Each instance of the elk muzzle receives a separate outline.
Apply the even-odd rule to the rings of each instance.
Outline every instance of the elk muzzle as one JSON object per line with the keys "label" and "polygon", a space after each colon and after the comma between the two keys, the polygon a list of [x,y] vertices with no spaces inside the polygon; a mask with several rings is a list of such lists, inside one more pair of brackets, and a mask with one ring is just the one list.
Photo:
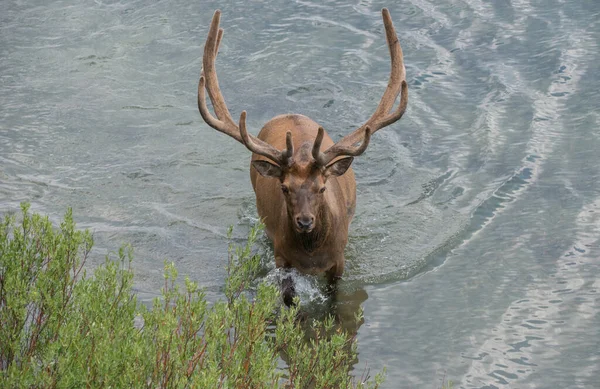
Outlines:
{"label": "elk muzzle", "polygon": [[313,215],[308,213],[302,213],[295,216],[295,223],[296,227],[300,233],[301,232],[306,233],[311,232],[314,227],[314,219],[315,219]]}

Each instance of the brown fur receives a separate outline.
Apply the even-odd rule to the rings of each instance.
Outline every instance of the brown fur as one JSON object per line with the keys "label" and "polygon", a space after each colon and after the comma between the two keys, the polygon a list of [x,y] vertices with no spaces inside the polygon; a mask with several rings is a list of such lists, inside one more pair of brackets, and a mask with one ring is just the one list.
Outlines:
{"label": "brown fur", "polygon": [[[282,181],[269,177],[263,177],[251,166],[250,176],[257,200],[257,207],[259,215],[265,224],[267,234],[273,242],[277,267],[294,267],[305,273],[315,274],[326,272],[331,277],[341,277],[344,266],[344,249],[346,245],[348,228],[352,218],[347,211],[355,207],[356,195],[356,186],[354,174],[351,167],[340,177],[329,177],[325,183],[326,189],[322,196],[315,217],[315,229],[310,233],[300,233],[295,230],[292,217],[288,213],[285,197],[280,188]],[[307,150],[305,143],[312,147],[319,125],[307,117],[300,115],[280,115],[267,122],[257,137],[279,149],[285,149],[285,133],[291,130],[294,143],[293,167],[289,169],[298,183],[306,181],[309,175],[315,173],[314,161]],[[321,146],[324,151],[334,143],[326,134]],[[253,154],[252,160],[268,160],[267,158]]]}

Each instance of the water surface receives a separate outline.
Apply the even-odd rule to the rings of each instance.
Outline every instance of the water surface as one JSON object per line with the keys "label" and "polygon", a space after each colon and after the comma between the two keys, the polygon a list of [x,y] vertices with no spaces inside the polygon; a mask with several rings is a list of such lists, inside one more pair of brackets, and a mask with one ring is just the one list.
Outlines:
{"label": "water surface", "polygon": [[70,205],[80,226],[92,229],[96,242],[94,264],[125,241],[135,246],[136,289],[144,300],[156,296],[161,287],[163,260],[174,260],[179,270],[208,289],[210,299],[220,296],[227,253],[226,227],[233,224],[239,240],[257,218],[249,176],[249,153],[243,146],[205,125],[196,110],[196,93],[203,43],[213,10],[220,7],[225,35],[217,63],[221,86],[233,116],[247,109],[249,126],[255,134],[264,122],[278,114],[295,111],[319,121],[336,140],[359,126],[371,115],[385,88],[390,66],[379,9],[389,7],[404,51],[411,100],[403,120],[376,133],[366,154],[354,162],[358,185],[357,215],[351,227],[342,295],[335,312],[347,319],[361,303],[366,315],[358,330],[360,359],[356,369],[388,367],[387,388],[439,387],[444,376],[464,388],[564,387],[591,388],[600,382],[600,143],[598,104],[600,100],[600,4],[594,1],[488,1],[466,0],[382,2],[302,1],[236,2],[144,1],[47,2],[30,0],[0,5],[0,212],[15,210],[21,200],[58,221]]}

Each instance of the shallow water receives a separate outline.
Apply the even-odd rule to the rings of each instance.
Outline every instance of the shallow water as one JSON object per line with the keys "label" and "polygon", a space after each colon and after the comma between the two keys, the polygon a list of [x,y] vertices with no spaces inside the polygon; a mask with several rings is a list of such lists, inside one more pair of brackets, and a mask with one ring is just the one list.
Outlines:
{"label": "shallow water", "polygon": [[[564,387],[595,388],[600,380],[600,144],[598,104],[600,100],[600,4],[594,1],[408,1],[397,4],[371,1],[345,2],[278,1],[266,2],[114,1],[76,2],[13,1],[0,7],[0,212],[15,210],[20,201],[30,201],[34,210],[49,214],[57,222],[71,205],[79,225],[95,231],[95,264],[125,241],[135,246],[136,289],[144,300],[154,297],[161,287],[163,260],[174,260],[179,270],[208,289],[210,299],[220,295],[227,253],[227,226],[234,224],[236,239],[242,239],[257,217],[248,173],[249,153],[242,145],[204,125],[196,109],[196,89],[204,40],[213,10],[220,7],[225,34],[217,63],[222,89],[233,116],[246,108],[253,133],[271,117],[284,112],[304,113],[323,125],[335,140],[363,123],[375,108],[388,80],[389,60],[379,11],[383,5],[390,9],[405,55],[410,102],[403,120],[376,133],[366,154],[355,161],[359,201],[347,251],[347,266],[336,311],[349,328],[358,327],[360,360],[356,369],[388,367],[386,388],[438,387],[444,377],[465,388]],[[300,280],[307,300],[320,300],[312,280]],[[365,310],[364,324],[349,321],[359,303]],[[270,253],[264,239],[260,247]]]}

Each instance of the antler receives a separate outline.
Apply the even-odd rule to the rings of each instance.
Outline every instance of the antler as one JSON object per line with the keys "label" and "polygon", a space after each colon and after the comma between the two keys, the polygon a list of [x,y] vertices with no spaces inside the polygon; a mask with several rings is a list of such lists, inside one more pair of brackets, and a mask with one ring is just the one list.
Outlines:
{"label": "antler", "polygon": [[[324,152],[319,151],[323,134],[320,128],[313,149],[313,157],[320,166],[325,166],[338,156],[357,156],[363,153],[369,144],[370,136],[378,130],[395,122],[401,118],[406,109],[408,101],[408,91],[402,50],[388,10],[383,7],[382,14],[391,60],[391,70],[388,85],[376,110],[366,123],[356,130],[343,138]],[[390,113],[399,94],[401,94],[400,104],[396,110]],[[361,146],[352,146],[361,140]]]}
{"label": "antler", "polygon": [[[220,89],[215,68],[215,61],[223,34],[223,29],[219,28],[220,16],[221,12],[217,9],[213,16],[208,35],[205,43],[203,59],[203,67],[198,87],[198,107],[202,117],[208,125],[217,130],[230,136],[246,146],[251,152],[267,157],[281,166],[287,165],[290,161],[293,154],[293,149],[291,133],[287,133],[286,141],[287,149],[283,151],[278,150],[269,144],[248,133],[246,129],[246,111],[241,112],[239,125],[234,122],[228,109]],[[211,114],[207,106],[205,89],[207,91],[217,118]]]}
{"label": "antler", "polygon": [[369,126],[366,126],[363,142],[357,147],[350,146],[350,147],[341,145],[339,142],[330,147],[325,153],[320,152],[320,149],[324,134],[324,128],[319,126],[317,136],[313,145],[312,155],[318,166],[325,166],[335,158],[339,156],[357,156],[362,154],[368,146],[372,132]]}

